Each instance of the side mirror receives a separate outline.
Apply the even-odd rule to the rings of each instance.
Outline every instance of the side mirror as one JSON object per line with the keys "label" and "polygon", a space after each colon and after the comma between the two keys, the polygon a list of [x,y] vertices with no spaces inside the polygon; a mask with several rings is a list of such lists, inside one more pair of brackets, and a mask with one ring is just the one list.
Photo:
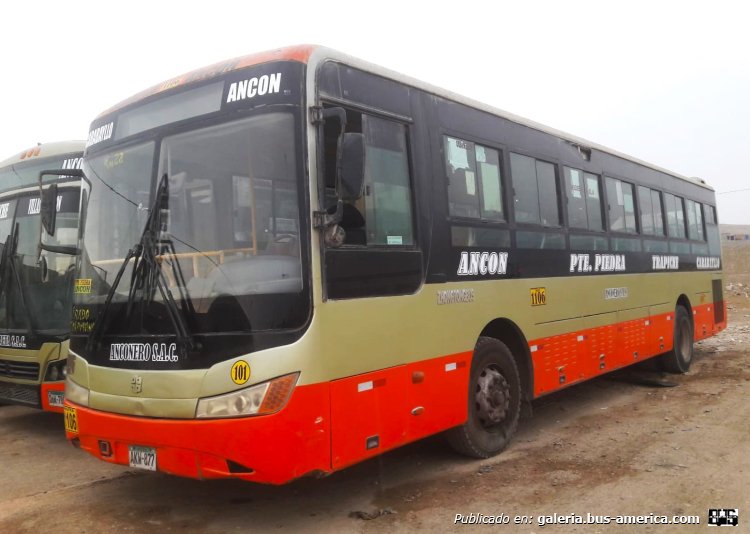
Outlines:
{"label": "side mirror", "polygon": [[48,235],[53,236],[55,233],[56,223],[58,188],[57,184],[51,184],[48,188],[42,191],[41,196],[41,204],[40,213],[42,225]]}
{"label": "side mirror", "polygon": [[57,206],[57,184],[51,184],[45,191],[43,188],[43,177],[46,175],[58,176],[64,178],[83,178],[84,176],[82,169],[57,169],[55,170],[45,170],[40,172],[39,177],[39,183],[41,206],[40,212],[42,225],[45,231],[51,236],[55,233]]}
{"label": "side mirror", "polygon": [[355,200],[363,196],[365,165],[365,146],[364,135],[360,133],[345,133],[343,137],[342,147],[340,185],[341,197],[346,200]]}

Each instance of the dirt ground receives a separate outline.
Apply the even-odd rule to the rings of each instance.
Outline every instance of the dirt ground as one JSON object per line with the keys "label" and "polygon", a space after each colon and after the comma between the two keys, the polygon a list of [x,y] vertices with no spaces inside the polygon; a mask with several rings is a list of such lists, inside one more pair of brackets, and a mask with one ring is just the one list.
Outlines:
{"label": "dirt ground", "polygon": [[[739,532],[750,532],[750,286],[750,244],[731,244],[724,253],[730,326],[721,335],[698,344],[692,369],[687,375],[665,377],[653,371],[621,371],[535,401],[533,418],[523,421],[516,439],[504,454],[486,461],[472,461],[456,456],[436,436],[320,480],[303,479],[281,488],[231,481],[201,482],[130,470],[106,464],[74,449],[64,440],[61,416],[10,406],[0,406],[0,532],[189,532],[298,531],[313,532],[440,531],[460,529],[520,532],[690,532],[705,531],[709,508],[739,508]],[[655,516],[696,515],[701,525],[618,525],[539,524],[539,516],[610,516],[625,515]],[[454,525],[455,514],[509,515],[510,525]],[[664,378],[676,387],[657,387],[644,381]],[[528,525],[513,525],[514,516],[532,516]]]}

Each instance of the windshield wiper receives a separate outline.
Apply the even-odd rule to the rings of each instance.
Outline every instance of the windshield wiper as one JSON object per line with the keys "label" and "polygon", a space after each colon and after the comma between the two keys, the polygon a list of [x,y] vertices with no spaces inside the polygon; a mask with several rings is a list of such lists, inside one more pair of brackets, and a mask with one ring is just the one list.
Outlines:
{"label": "windshield wiper", "polygon": [[88,339],[87,348],[90,352],[98,342],[104,329],[104,323],[117,287],[129,263],[133,259],[133,267],[125,317],[125,321],[129,321],[138,290],[142,292],[140,301],[141,317],[147,304],[151,302],[157,289],[161,295],[177,338],[178,350],[187,357],[188,353],[194,348],[195,343],[170,289],[158,258],[166,250],[172,257],[171,264],[174,272],[186,313],[194,313],[194,307],[189,297],[182,272],[171,240],[162,239],[162,212],[168,211],[168,177],[166,173],[160,179],[144,230],[138,243],[128,251],[107,294],[103,307]]}
{"label": "windshield wiper", "polygon": [[[20,303],[23,309],[29,333],[33,336],[36,332],[33,322],[33,318],[26,301],[25,289],[21,281],[15,262],[18,244],[19,224],[16,222],[3,247],[0,257],[0,299],[8,286],[8,270],[9,268],[19,290]],[[10,311],[10,302],[6,302],[6,309]],[[6,299],[10,298],[8,293]]]}

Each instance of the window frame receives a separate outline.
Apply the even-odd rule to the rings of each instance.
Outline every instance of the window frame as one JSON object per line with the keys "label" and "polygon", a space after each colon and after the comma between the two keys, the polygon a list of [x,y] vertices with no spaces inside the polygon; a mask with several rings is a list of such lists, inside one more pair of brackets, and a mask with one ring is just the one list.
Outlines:
{"label": "window frame", "polygon": [[[602,174],[589,171],[563,163],[562,166],[562,173],[564,201],[566,207],[564,226],[567,230],[577,234],[582,232],[586,233],[590,232],[594,234],[605,235],[608,233],[608,228],[604,206],[604,200],[606,192],[603,185]],[[581,173],[583,192],[582,198],[586,213],[587,226],[584,228],[571,225],[570,218],[570,198],[568,195],[567,177],[566,170],[574,170]],[[599,191],[599,200],[598,204],[600,217],[602,225],[601,229],[593,229],[590,225],[590,219],[587,189],[587,175],[596,177]]]}
{"label": "window frame", "polygon": [[[560,162],[554,158],[534,155],[526,150],[511,149],[509,148],[507,152],[507,156],[508,178],[512,195],[508,195],[509,197],[508,202],[513,206],[512,210],[513,216],[512,222],[517,227],[542,229],[546,232],[562,232],[567,234],[567,211],[563,209],[562,203],[564,191],[562,191],[561,178]],[[511,159],[513,154],[529,158],[535,161],[535,171],[537,161],[551,165],[554,168],[558,221],[557,225],[546,225],[541,222],[542,209],[540,203],[539,206],[539,222],[517,221],[515,204],[516,190],[514,178],[512,174],[512,163]],[[537,177],[537,203],[539,201],[538,175]]]}
{"label": "window frame", "polygon": [[[607,232],[611,235],[615,235],[619,237],[642,237],[642,231],[640,223],[640,212],[638,198],[637,188],[639,184],[631,179],[622,178],[616,174],[608,173],[602,173],[604,189],[604,194],[607,200],[606,212],[606,226]],[[609,201],[609,192],[608,181],[613,180],[622,183],[630,185],[632,189],[634,229],[633,231],[621,230],[612,229],[610,215],[611,209]],[[626,222],[626,214],[623,203],[623,218]]]}
{"label": "window frame", "polygon": [[[508,194],[509,186],[507,177],[509,173],[505,161],[507,151],[504,146],[489,142],[476,136],[468,135],[462,132],[451,130],[444,130],[440,133],[441,145],[441,171],[446,178],[445,187],[445,212],[448,220],[461,226],[468,226],[487,225],[507,227],[511,223]],[[448,138],[474,144],[475,172],[475,186],[477,194],[479,217],[451,214],[451,208],[450,185],[448,179],[448,156],[446,148]],[[476,146],[495,151],[498,156],[499,184],[500,188],[500,200],[502,212],[502,219],[484,217],[484,188],[480,178],[476,156]]]}

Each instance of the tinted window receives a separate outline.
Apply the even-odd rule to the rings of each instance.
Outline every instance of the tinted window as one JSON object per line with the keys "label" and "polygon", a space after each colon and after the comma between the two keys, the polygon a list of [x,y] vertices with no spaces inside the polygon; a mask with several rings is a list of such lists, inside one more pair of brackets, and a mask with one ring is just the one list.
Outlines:
{"label": "tinted window", "polygon": [[488,219],[501,221],[505,219],[503,209],[502,187],[499,152],[491,148],[482,146],[469,141],[445,136],[446,170],[448,178],[449,213],[454,216]]}
{"label": "tinted window", "polygon": [[616,179],[607,177],[607,194],[609,213],[610,228],[612,231],[636,233],[633,185],[629,183]]}
{"label": "tinted window", "polygon": [[511,154],[511,170],[515,195],[514,204],[517,222],[524,222],[540,224],[547,226],[560,226],[560,221],[556,174],[554,165],[525,156],[517,154]]}
{"label": "tinted window", "polygon": [[564,170],[568,209],[568,219],[570,228],[579,228],[597,230],[603,230],[601,211],[601,200],[599,180],[598,176],[565,166]]}
{"label": "tinted window", "polygon": [[682,198],[666,193],[665,196],[665,202],[667,214],[667,223],[669,235],[670,237],[685,238],[686,234],[685,235],[684,213],[683,209]]}
{"label": "tinted window", "polygon": [[703,223],[701,209],[701,204],[698,203],[691,200],[686,200],[687,217],[688,225],[688,234],[690,239],[699,240],[704,240]]}

